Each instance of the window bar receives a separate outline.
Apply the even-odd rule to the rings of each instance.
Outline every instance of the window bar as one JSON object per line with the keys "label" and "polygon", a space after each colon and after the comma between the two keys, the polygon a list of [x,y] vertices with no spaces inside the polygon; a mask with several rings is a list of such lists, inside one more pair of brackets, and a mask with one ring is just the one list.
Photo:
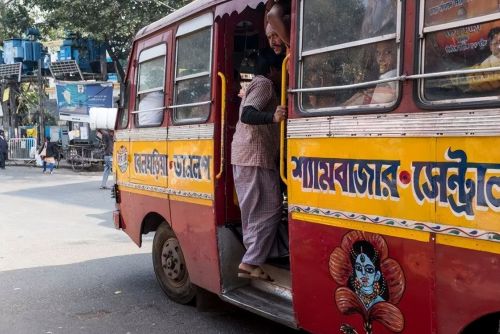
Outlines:
{"label": "window bar", "polygon": [[176,105],[172,105],[167,108],[169,108],[173,109],[177,108],[188,107],[192,107],[196,106],[207,105],[212,103],[211,99],[210,101],[206,101],[193,103],[184,104]]}
{"label": "window bar", "polygon": [[403,80],[406,79],[422,79],[429,78],[442,77],[454,75],[467,74],[471,74],[487,72],[493,72],[500,71],[500,65],[495,67],[482,68],[476,69],[462,70],[458,70],[439,72],[419,74],[403,76]]}
{"label": "window bar", "polygon": [[379,80],[371,81],[349,85],[335,86],[321,87],[307,88],[291,89],[287,91],[290,93],[304,93],[311,92],[332,91],[366,87],[382,83],[409,80],[430,78],[452,76],[450,75],[471,74],[487,72],[493,72],[500,71],[500,66],[498,67],[493,67],[480,69],[460,70],[430,73],[422,74],[408,75],[404,75],[396,77]]}
{"label": "window bar", "polygon": [[376,85],[377,84],[404,80],[407,76],[399,76],[397,77],[377,80],[347,85],[337,86],[320,87],[310,88],[305,88],[291,89],[287,91],[290,93],[294,93],[299,92],[303,93],[308,92],[316,92],[327,91],[342,90],[355,88],[359,88]]}
{"label": "window bar", "polygon": [[168,107],[159,107],[157,108],[145,109],[137,110],[130,112],[133,114],[137,114],[143,112],[148,112],[162,110],[166,109]]}

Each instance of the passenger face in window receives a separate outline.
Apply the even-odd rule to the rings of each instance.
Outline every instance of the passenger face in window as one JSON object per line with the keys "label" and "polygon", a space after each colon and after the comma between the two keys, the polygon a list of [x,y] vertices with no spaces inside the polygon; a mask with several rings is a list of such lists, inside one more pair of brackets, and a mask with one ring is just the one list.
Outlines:
{"label": "passenger face in window", "polygon": [[280,55],[285,53],[285,45],[279,37],[275,30],[272,28],[270,24],[267,24],[266,29],[266,36],[268,40],[270,46],[277,55]]}
{"label": "passenger face in window", "polygon": [[498,58],[500,58],[500,28],[497,28],[496,33],[493,33],[491,37],[490,38],[490,48],[492,55],[493,55]]}
{"label": "passenger face in window", "polygon": [[387,72],[396,68],[396,52],[394,49],[394,41],[387,41],[389,42],[384,42],[377,44],[376,49],[376,60],[378,64],[379,68],[379,74],[383,74]]}

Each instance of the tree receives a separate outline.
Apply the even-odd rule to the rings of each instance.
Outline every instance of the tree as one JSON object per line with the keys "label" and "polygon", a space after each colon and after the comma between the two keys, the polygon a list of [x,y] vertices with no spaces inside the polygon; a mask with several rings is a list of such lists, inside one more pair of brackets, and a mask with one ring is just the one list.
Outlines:
{"label": "tree", "polygon": [[0,2],[0,44],[3,44],[4,40],[16,37],[21,37],[22,35],[28,28],[33,26],[34,22],[31,16],[27,7],[23,5],[13,1],[8,1],[6,2]]}
{"label": "tree", "polygon": [[168,7],[178,8],[190,2],[189,0],[170,0],[167,5],[158,0],[146,1],[130,0],[25,0],[25,6],[39,8],[44,18],[44,29],[57,28],[62,28],[67,31],[77,32],[85,36],[89,36],[106,43],[108,52],[118,70],[119,75],[123,80],[123,66],[130,51],[132,39],[140,28],[159,19],[173,11]]}

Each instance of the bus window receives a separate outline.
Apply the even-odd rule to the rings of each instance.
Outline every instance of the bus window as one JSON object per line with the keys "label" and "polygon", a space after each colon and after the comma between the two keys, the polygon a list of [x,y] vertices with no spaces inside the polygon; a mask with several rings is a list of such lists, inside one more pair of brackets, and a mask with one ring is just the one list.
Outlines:
{"label": "bus window", "polygon": [[[299,95],[301,109],[306,112],[341,111],[363,108],[388,108],[396,102],[399,89],[397,78],[399,72],[397,36],[397,0],[340,1],[314,0],[312,1],[302,1],[301,29],[303,33],[301,37],[301,56],[299,90],[307,89]],[[341,87],[354,84],[362,84],[356,88]],[[320,88],[336,86],[336,89],[322,89]]]}
{"label": "bus window", "polygon": [[210,100],[211,86],[210,82],[211,48],[211,26],[179,37],[177,39],[177,54],[175,78],[175,97],[173,118],[175,124],[184,123],[199,123],[204,122],[208,119],[210,110]]}
{"label": "bus window", "polygon": [[445,2],[442,0],[427,0],[424,7],[425,13],[425,20],[424,24],[426,27],[458,21],[466,19],[469,19],[500,12],[500,7],[497,0],[487,1],[449,1]]}
{"label": "bus window", "polygon": [[450,6],[445,6],[441,1],[426,0],[422,9],[426,15],[421,29],[424,36],[421,55],[421,73],[428,74],[443,72],[452,72],[422,80],[420,98],[424,103],[433,104],[447,104],[461,102],[487,101],[497,100],[500,86],[500,71],[476,72],[469,70],[479,70],[500,67],[500,10],[496,1],[468,2],[455,2]]}
{"label": "bus window", "polygon": [[136,115],[136,125],[140,127],[143,126],[157,126],[161,124],[163,120],[164,109],[164,91],[165,81],[164,83],[166,64],[166,45],[162,44],[142,51],[139,57],[139,62],[137,91],[136,104],[137,108]]}

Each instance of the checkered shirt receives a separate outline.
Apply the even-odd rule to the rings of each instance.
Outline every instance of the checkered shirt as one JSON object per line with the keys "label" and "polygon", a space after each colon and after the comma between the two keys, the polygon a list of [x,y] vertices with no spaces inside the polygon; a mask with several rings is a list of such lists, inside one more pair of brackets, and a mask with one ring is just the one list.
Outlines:
{"label": "checkered shirt", "polygon": [[[277,169],[277,163],[279,151],[279,123],[275,123],[262,125],[255,125],[243,124],[240,119],[236,126],[236,130],[233,138],[232,145],[231,161],[232,165],[261,167],[269,169]],[[260,112],[269,112],[274,114],[278,105],[278,101],[274,89],[272,81],[260,75],[254,78],[247,88],[245,95],[241,103],[239,113],[241,118],[242,111],[245,106],[252,106]]]}

